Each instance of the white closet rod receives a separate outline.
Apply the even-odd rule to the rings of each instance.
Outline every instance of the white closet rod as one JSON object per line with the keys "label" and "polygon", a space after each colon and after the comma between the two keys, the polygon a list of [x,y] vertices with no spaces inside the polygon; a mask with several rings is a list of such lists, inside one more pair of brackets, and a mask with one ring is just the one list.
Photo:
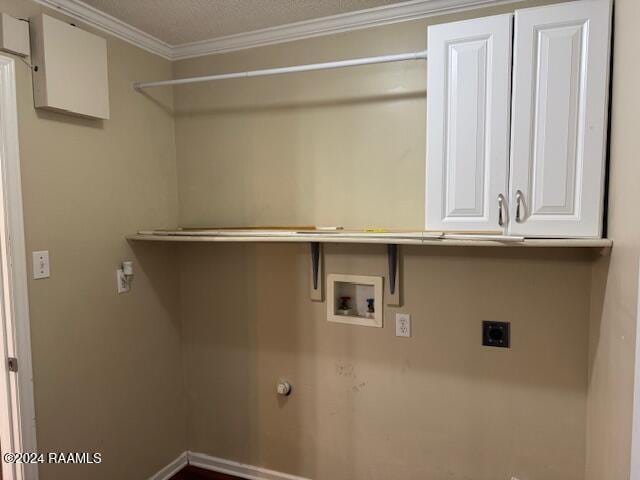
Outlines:
{"label": "white closet rod", "polygon": [[301,72],[332,69],[355,66],[411,60],[423,60],[427,59],[427,51],[426,51],[362,58],[313,64],[274,68],[251,71],[212,75],[153,82],[137,82],[133,84],[134,89],[139,90],[145,88],[196,83],[220,80],[265,76]]}

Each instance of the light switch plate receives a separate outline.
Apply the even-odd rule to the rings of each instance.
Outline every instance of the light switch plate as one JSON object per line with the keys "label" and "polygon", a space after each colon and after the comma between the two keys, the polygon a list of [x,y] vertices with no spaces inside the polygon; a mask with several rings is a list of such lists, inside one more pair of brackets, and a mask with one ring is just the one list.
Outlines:
{"label": "light switch plate", "polygon": [[396,337],[411,337],[411,318],[410,314],[402,313],[396,313]]}
{"label": "light switch plate", "polygon": [[50,273],[49,252],[47,251],[32,251],[33,277],[35,279],[42,279],[50,277]]}

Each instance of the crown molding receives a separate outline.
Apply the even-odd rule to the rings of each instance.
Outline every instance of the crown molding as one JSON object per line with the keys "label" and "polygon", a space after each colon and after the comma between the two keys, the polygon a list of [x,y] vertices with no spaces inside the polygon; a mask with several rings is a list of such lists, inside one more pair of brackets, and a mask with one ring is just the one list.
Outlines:
{"label": "crown molding", "polygon": [[407,2],[299,22],[259,30],[172,46],[172,59],[177,60],[281,43],[361,29],[426,18],[433,16],[498,5],[519,2],[524,0],[413,0]]}
{"label": "crown molding", "polygon": [[524,0],[416,0],[294,23],[184,44],[171,45],[95,8],[90,6],[79,0],[34,0],[43,5],[56,10],[100,30],[169,60],[177,60],[264,46],[378,26],[407,21],[422,19],[433,16],[505,4],[520,2]]}
{"label": "crown molding", "polygon": [[38,3],[69,16],[99,30],[109,34],[134,45],[142,49],[160,56],[169,60],[173,60],[173,49],[171,45],[124,22],[78,0],[34,0]]}

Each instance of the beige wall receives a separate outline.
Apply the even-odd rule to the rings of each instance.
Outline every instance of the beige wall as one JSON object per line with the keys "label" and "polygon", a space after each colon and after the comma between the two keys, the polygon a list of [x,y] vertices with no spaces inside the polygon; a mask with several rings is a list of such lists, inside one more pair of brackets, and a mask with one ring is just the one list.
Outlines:
{"label": "beige wall", "polygon": [[[383,330],[328,324],[325,319],[326,304],[308,301],[308,246],[263,245],[259,246],[191,245],[181,247],[181,312],[183,324],[189,449],[321,480],[330,479],[516,478],[584,479],[589,323],[592,258],[577,252],[505,251],[407,248],[404,260],[405,305],[400,309],[386,308]],[[356,226],[422,227],[424,214],[425,68],[418,62],[335,71],[177,87],[175,95],[180,221],[184,225],[310,224]],[[173,74],[177,77],[424,49],[427,23],[508,11],[504,8],[426,20],[226,54],[175,62]],[[386,259],[384,247],[330,246],[326,258],[328,272],[385,275]],[[483,318],[512,321],[514,347],[506,352],[480,347],[480,325]],[[393,315],[397,310],[413,314],[414,338],[395,339]],[[294,396],[283,402],[273,391],[280,377],[293,382]]]}
{"label": "beige wall", "polygon": [[[186,245],[181,248],[181,286],[188,416],[189,449],[319,480],[460,479],[488,480],[507,479],[584,480],[588,326],[591,261],[584,252],[437,248],[413,247],[404,249],[404,307],[384,309],[384,328],[359,327],[326,322],[326,304],[309,301],[309,250],[307,245]],[[386,276],[385,246],[326,246],[326,272]],[[481,320],[512,321],[512,349],[506,350],[481,347]],[[413,338],[395,338],[394,319],[396,311],[412,313]],[[293,384],[293,393],[286,401],[276,395],[274,386],[282,378]]]}
{"label": "beige wall", "polygon": [[[325,226],[406,228],[424,228],[425,141],[426,121],[426,66],[420,61],[182,86],[175,88],[176,132],[181,223],[186,226],[223,226],[315,224]],[[426,47],[427,25],[510,11],[512,6],[440,17],[224,54],[174,62],[174,75],[181,77],[291,65],[422,50]],[[531,6],[548,2],[528,2]]]}
{"label": "beige wall", "polygon": [[[38,445],[40,452],[101,451],[105,462],[99,466],[41,466],[41,479],[141,480],[161,468],[185,449],[184,407],[180,358],[180,339],[175,254],[163,246],[130,248],[123,236],[142,227],[176,223],[177,209],[175,150],[171,91],[154,92],[155,100],[132,91],[131,82],[144,77],[165,78],[171,76],[171,63],[118,40],[108,39],[111,120],[102,122],[34,110],[29,70],[23,62],[16,61],[21,158],[27,251],[48,249],[51,256],[51,279],[29,282]],[[116,295],[115,272],[118,263],[128,258],[135,261],[134,290],[128,295]],[[37,13],[41,7],[26,0],[0,0],[0,11],[23,17]]]}
{"label": "beige wall", "polygon": [[[639,235],[626,206],[634,204],[635,153],[639,144],[630,120],[638,108],[635,33],[640,14],[633,0],[618,0],[614,94],[610,235],[617,243],[612,256],[594,260],[581,252],[405,248],[404,307],[386,309],[383,330],[326,323],[325,305],[308,301],[308,251],[305,245],[190,245],[174,249],[160,245],[130,247],[122,237],[140,228],[172,225],[301,223],[354,226],[418,227],[423,224],[425,68],[420,62],[184,87],[154,90],[144,95],[131,91],[131,81],[303,63],[420,49],[425,45],[427,23],[453,20],[452,16],[183,61],[172,64],[114,39],[108,40],[112,119],[102,123],[34,110],[28,68],[17,61],[23,189],[28,250],[51,250],[52,278],[29,282],[39,447],[40,451],[102,451],[106,462],[98,467],[41,467],[42,479],[141,479],[158,470],[185,448],[311,477],[315,479],[530,478],[573,480],[587,479],[627,479]],[[385,275],[386,259],[382,246],[327,246],[327,272]],[[483,318],[512,321],[513,349],[506,351],[480,348],[479,327]],[[113,272],[120,260],[136,259],[135,288],[130,295],[116,296]],[[396,339],[392,325],[396,310],[413,314],[413,339]],[[0,11],[26,17],[41,9],[29,0],[0,0]],[[284,402],[274,395],[275,382],[284,376],[294,384],[294,395]],[[464,17],[509,11],[505,7],[468,14]],[[505,452],[505,464],[493,464],[497,452]]]}
{"label": "beige wall", "polygon": [[637,123],[637,114],[640,109],[640,66],[638,62],[638,25],[640,21],[640,4],[634,0],[616,0],[614,65],[613,78],[611,154],[609,198],[609,236],[616,243],[610,258],[603,258],[594,265],[590,359],[590,371],[588,415],[587,479],[592,480],[627,480],[629,476],[629,465],[635,346],[638,280],[638,263],[640,251],[640,224],[635,208],[639,201],[637,180],[640,175],[638,157],[640,146]]}

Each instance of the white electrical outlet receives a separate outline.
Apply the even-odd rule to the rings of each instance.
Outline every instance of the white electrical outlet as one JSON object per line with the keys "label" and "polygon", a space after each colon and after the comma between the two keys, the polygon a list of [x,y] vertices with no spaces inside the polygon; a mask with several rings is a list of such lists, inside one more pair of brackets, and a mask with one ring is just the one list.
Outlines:
{"label": "white electrical outlet", "polygon": [[121,268],[117,270],[117,276],[116,274],[117,282],[117,290],[118,294],[129,292],[130,288],[130,285],[127,277],[124,273],[123,269]]}
{"label": "white electrical outlet", "polygon": [[47,251],[32,251],[33,275],[33,279],[42,279],[50,277],[50,273],[49,252]]}
{"label": "white electrical outlet", "polygon": [[411,318],[410,314],[402,313],[396,313],[396,337],[411,337]]}

